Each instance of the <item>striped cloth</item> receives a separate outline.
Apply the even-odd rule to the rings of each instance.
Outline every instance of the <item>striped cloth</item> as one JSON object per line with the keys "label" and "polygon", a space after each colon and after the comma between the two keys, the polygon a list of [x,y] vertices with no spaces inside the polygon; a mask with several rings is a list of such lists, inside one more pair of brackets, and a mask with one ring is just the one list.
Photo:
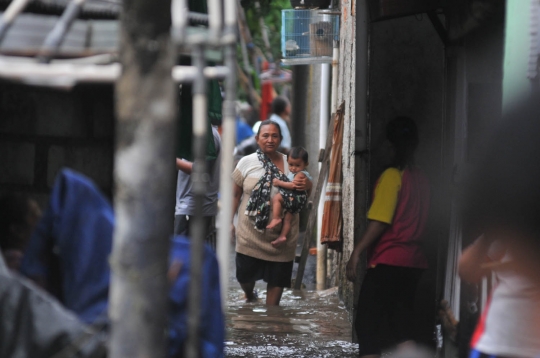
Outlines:
{"label": "striped cloth", "polygon": [[341,251],[342,247],[342,226],[343,222],[342,209],[342,156],[343,138],[344,116],[344,103],[342,103],[336,113],[334,124],[334,130],[332,143],[329,176],[324,199],[324,208],[322,222],[321,239],[321,243],[327,244],[329,249]]}

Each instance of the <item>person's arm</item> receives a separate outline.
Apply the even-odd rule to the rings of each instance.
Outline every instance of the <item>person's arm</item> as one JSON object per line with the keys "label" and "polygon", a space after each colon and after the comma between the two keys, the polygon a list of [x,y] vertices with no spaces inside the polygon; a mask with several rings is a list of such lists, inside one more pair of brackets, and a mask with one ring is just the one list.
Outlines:
{"label": "person's arm", "polygon": [[235,233],[235,229],[233,221],[235,215],[238,210],[243,191],[243,188],[236,184],[233,184],[233,200],[231,224],[231,234],[234,239]]}
{"label": "person's arm", "polygon": [[277,187],[279,187],[290,190],[294,190],[295,188],[295,186],[293,182],[288,182],[280,180],[276,178],[274,178],[273,181],[273,185]]}
{"label": "person's arm", "polygon": [[359,262],[361,254],[366,249],[379,238],[390,225],[382,222],[373,220],[369,222],[368,226],[365,232],[360,240],[355,246],[347,265],[346,270],[346,274],[349,281],[353,281],[356,279],[358,262]]}
{"label": "person's arm", "polygon": [[458,273],[461,279],[470,283],[479,283],[483,278],[491,273],[491,269],[487,268],[485,264],[490,261],[488,254],[489,249],[492,243],[485,235],[482,235],[474,242],[466,248],[463,251],[458,264]]}
{"label": "person's arm", "polygon": [[313,185],[312,181],[308,179],[306,175],[302,173],[298,173],[295,177],[292,183],[294,184],[294,188],[295,190],[304,191],[309,191],[312,189],[312,185]]}
{"label": "person's arm", "polygon": [[191,175],[192,171],[193,163],[179,158],[176,158],[176,165],[177,169],[189,175]]}

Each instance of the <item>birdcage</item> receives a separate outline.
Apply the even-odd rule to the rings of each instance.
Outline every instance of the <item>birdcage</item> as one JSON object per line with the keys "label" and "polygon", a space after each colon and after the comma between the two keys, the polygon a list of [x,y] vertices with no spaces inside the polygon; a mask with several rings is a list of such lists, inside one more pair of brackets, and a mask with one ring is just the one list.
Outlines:
{"label": "birdcage", "polygon": [[339,40],[339,15],[323,10],[282,10],[282,54],[284,62],[295,62],[308,64],[312,62],[331,62],[334,41]]}

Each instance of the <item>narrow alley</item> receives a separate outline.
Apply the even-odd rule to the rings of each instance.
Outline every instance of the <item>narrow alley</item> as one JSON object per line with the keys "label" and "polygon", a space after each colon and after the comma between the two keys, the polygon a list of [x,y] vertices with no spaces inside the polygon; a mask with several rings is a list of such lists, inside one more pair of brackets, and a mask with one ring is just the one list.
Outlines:
{"label": "narrow alley", "polygon": [[[244,294],[235,278],[234,266],[234,253],[231,253],[231,268],[226,313],[226,336],[225,347],[226,357],[358,357],[358,345],[351,342],[352,333],[347,312],[344,305],[340,302],[337,293],[337,288],[332,288],[324,291],[306,290],[297,291],[290,289],[286,289],[279,307],[269,307],[265,305],[266,284],[261,281],[257,282],[256,289],[260,295],[257,303],[245,303]],[[310,265],[314,264],[313,257],[308,261],[308,272]]]}

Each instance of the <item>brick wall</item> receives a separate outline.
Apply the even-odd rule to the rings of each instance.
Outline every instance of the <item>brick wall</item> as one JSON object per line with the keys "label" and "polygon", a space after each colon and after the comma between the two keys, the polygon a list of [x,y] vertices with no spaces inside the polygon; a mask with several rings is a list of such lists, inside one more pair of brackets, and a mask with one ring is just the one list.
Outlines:
{"label": "brick wall", "polygon": [[13,191],[27,193],[36,198],[43,208],[46,203],[55,177],[61,167],[68,167],[81,172],[93,179],[106,195],[111,197],[113,184],[112,176],[114,148],[114,94],[112,85],[91,85],[79,86],[70,91],[59,90],[7,83],[0,83],[0,194]]}

